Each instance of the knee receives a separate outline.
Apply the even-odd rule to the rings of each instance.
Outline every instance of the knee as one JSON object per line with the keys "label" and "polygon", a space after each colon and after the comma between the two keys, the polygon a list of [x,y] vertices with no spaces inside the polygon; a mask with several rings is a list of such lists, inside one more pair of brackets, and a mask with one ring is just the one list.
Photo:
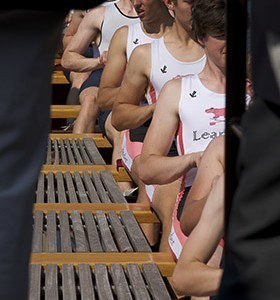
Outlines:
{"label": "knee", "polygon": [[81,105],[88,106],[86,107],[91,106],[97,105],[96,104],[96,98],[97,98],[95,93],[83,92],[82,92],[79,97],[79,98]]}

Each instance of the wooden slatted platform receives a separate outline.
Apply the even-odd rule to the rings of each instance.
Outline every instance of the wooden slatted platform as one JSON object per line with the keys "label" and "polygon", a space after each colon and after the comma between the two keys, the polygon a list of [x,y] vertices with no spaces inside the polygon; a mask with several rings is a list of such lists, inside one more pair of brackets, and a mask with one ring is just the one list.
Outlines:
{"label": "wooden slatted platform", "polygon": [[93,265],[82,263],[75,265],[66,263],[61,265],[53,264],[31,264],[30,269],[30,293],[29,300],[36,300],[41,299],[56,300],[61,299],[66,300],[89,299],[112,300],[116,299],[125,300],[133,299],[138,300],[154,299],[163,300],[171,300],[172,296],[167,284],[155,263],[144,263],[140,266],[136,263],[127,263],[125,266],[119,263],[112,263],[108,265],[104,263],[97,263]]}
{"label": "wooden slatted platform", "polygon": [[138,223],[132,211],[126,210],[122,211],[118,214],[114,211],[109,211],[105,212],[100,210],[94,213],[90,211],[80,212],[76,210],[69,212],[62,210],[58,212],[51,210],[44,212],[37,209],[34,213],[33,240],[32,252],[37,253],[58,253],[62,252],[69,253],[96,252],[152,252],[151,248]]}
{"label": "wooden slatted platform", "polygon": [[52,75],[51,82],[53,84],[70,84],[70,83],[66,77],[65,76],[63,72],[64,71],[59,70],[55,70]]}

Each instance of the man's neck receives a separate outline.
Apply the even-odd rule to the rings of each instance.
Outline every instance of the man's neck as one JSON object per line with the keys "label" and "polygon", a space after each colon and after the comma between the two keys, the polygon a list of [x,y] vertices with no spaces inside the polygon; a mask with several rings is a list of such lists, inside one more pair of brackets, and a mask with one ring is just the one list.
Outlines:
{"label": "man's neck", "polygon": [[119,0],[116,4],[120,11],[127,16],[137,17],[137,14],[135,10],[133,5],[130,0]]}

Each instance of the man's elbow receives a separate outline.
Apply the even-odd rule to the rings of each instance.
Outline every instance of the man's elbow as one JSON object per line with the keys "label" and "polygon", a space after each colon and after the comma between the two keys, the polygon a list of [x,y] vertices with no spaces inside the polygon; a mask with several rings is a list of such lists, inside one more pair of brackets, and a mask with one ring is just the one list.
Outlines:
{"label": "man's elbow", "polygon": [[153,176],[151,176],[150,168],[148,167],[146,162],[141,161],[138,172],[138,175],[140,179],[143,183],[148,185],[153,184]]}
{"label": "man's elbow", "polygon": [[[188,293],[188,282],[187,284],[188,278],[184,276],[186,275],[180,271],[178,271],[177,272],[176,267],[171,278],[171,284],[178,298],[179,297],[190,296],[190,293]],[[183,274],[185,275],[182,275]]]}
{"label": "man's elbow", "polygon": [[124,127],[123,129],[122,122],[120,122],[119,118],[116,117],[116,112],[112,111],[111,118],[111,123],[114,128],[118,131],[121,131],[125,129]]}
{"label": "man's elbow", "polygon": [[61,58],[61,66],[66,69],[71,69],[71,62],[68,58],[66,53],[64,53]]}

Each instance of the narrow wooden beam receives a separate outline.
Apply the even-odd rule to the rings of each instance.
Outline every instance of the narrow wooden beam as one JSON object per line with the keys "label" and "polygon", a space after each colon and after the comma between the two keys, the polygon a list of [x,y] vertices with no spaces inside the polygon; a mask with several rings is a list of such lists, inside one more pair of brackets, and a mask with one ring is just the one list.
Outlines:
{"label": "narrow wooden beam", "polygon": [[117,170],[116,166],[112,165],[43,165],[41,171],[46,174],[50,172],[54,173],[55,176],[59,171],[63,174],[67,173],[65,172],[70,172],[73,176],[74,172],[78,172],[82,175],[83,170],[84,171],[88,171],[90,172],[94,171],[98,173],[103,170],[107,170],[111,172],[111,173],[114,177],[116,181],[129,182],[131,181],[131,179],[127,172],[124,168],[118,168]]}
{"label": "narrow wooden beam", "polygon": [[59,70],[55,70],[57,71],[54,71],[52,75],[51,82],[53,84],[69,84],[69,82],[65,76],[63,72],[64,71]]}
{"label": "narrow wooden beam", "polygon": [[114,263],[118,263],[124,266],[129,263],[137,263],[141,267],[145,263],[155,263],[158,267],[162,275],[168,277],[172,276],[175,265],[174,259],[171,254],[167,253],[158,252],[148,253],[144,253],[139,253],[35,253],[31,254],[30,264],[40,264],[44,267],[48,264],[57,264],[60,268],[64,264],[73,264],[76,268],[80,264],[88,264],[94,267],[95,264],[105,263],[108,266]]}
{"label": "narrow wooden beam", "polygon": [[123,204],[117,203],[35,203],[33,206],[33,212],[40,211],[46,213],[49,211],[55,211],[58,213],[63,210],[69,212],[75,211],[73,210],[78,211],[82,213],[86,211],[90,211],[95,214],[96,212],[100,210],[104,212],[115,211],[119,215],[121,211],[128,210],[132,211],[136,219],[140,223],[160,223],[160,222],[156,215],[151,211],[150,207],[144,204],[132,203]]}
{"label": "narrow wooden beam", "polygon": [[81,107],[81,105],[51,105],[50,113],[50,117],[53,119],[58,118],[62,119],[63,118],[77,118],[79,114]]}

